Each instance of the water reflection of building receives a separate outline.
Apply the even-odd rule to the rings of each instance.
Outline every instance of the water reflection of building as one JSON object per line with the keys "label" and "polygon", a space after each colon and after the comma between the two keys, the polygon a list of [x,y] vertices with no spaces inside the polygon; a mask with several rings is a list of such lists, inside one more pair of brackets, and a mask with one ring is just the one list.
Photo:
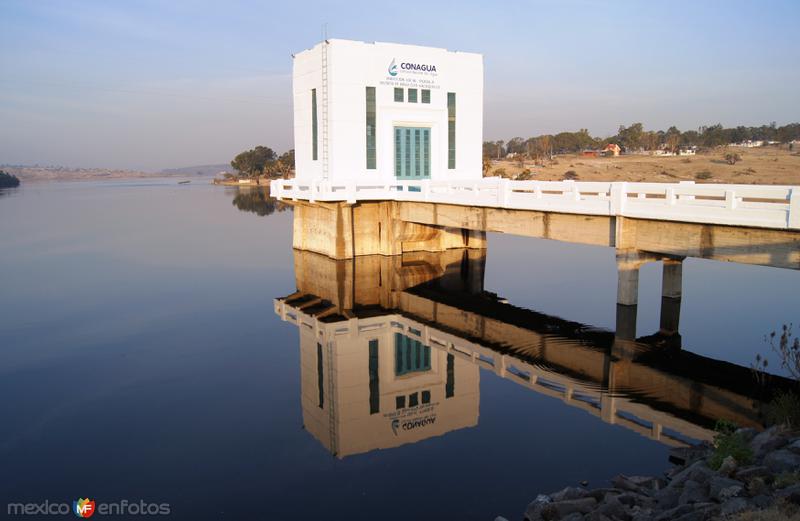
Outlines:
{"label": "water reflection of building", "polygon": [[479,369],[475,366],[402,333],[396,324],[384,317],[369,321],[369,326],[357,326],[355,331],[341,327],[341,322],[331,322],[316,328],[300,327],[303,427],[335,455],[342,457],[381,448],[389,448],[435,436],[457,429],[477,425],[479,398]]}
{"label": "water reflection of building", "polygon": [[[276,313],[299,327],[303,369],[303,411],[306,428],[334,453],[340,456],[397,445],[478,423],[479,367],[534,391],[561,399],[566,404],[586,411],[609,423],[616,424],[675,447],[693,440],[710,440],[715,419],[727,418],[741,425],[759,426],[759,411],[750,369],[700,356],[663,343],[660,335],[634,338],[629,330],[617,334],[511,305],[483,290],[484,251],[451,249],[441,253],[420,252],[391,257],[367,256],[337,261],[315,253],[295,250],[296,293],[275,301]],[[414,427],[396,435],[391,426],[404,428],[396,413],[409,406],[415,393],[415,416],[409,417]],[[452,359],[454,395],[448,399],[448,367]],[[626,307],[620,306],[618,322],[624,324]],[[426,415],[436,414],[436,421],[423,426]]]}

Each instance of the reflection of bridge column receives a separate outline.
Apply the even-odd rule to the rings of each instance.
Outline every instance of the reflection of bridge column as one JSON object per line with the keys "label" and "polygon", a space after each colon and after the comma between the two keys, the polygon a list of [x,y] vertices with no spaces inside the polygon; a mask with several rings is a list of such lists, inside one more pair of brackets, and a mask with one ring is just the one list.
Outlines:
{"label": "reflection of bridge column", "polygon": [[679,324],[682,292],[682,265],[683,259],[679,259],[665,258],[663,262],[662,287],[662,295],[660,319],[660,334],[672,337],[677,341],[677,345],[680,346]]}

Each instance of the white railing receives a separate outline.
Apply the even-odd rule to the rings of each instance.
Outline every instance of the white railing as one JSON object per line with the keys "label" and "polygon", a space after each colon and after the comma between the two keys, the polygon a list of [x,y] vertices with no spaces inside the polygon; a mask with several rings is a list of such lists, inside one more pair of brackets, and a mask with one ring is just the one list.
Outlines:
{"label": "white railing", "polygon": [[[686,446],[692,444],[685,437],[695,441],[711,441],[714,432],[671,414],[659,411],[635,400],[623,397],[612,397],[609,392],[571,377],[525,361],[515,356],[496,352],[490,348],[419,322],[397,313],[365,318],[352,318],[345,321],[325,323],[280,299],[274,299],[274,311],[282,320],[313,331],[314,338],[325,343],[340,337],[358,338],[361,333],[386,328],[397,330],[427,346],[444,351],[532,390],[561,400],[566,404],[583,410],[601,418],[606,422],[619,425],[671,446]],[[673,437],[661,427],[680,433],[681,437]],[[634,421],[630,417],[641,419],[642,423]]]}
{"label": "white railing", "polygon": [[271,193],[275,198],[326,202],[343,201],[352,204],[361,201],[394,200],[399,201],[441,203],[459,205],[593,215],[622,216],[637,218],[728,225],[800,230],[800,186],[697,184],[692,182],[660,183],[547,181],[514,181],[495,177],[469,181],[393,181],[389,183],[338,183],[320,180],[301,182],[292,179],[271,181]]}

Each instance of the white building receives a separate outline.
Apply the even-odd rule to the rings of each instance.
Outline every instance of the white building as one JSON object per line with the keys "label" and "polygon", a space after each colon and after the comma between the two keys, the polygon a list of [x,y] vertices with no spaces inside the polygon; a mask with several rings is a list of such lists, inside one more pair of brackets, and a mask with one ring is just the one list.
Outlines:
{"label": "white building", "polygon": [[295,55],[293,65],[294,144],[297,181],[326,180],[334,182],[390,182],[395,179],[467,180],[482,178],[483,59],[481,55],[420,46],[330,39]]}

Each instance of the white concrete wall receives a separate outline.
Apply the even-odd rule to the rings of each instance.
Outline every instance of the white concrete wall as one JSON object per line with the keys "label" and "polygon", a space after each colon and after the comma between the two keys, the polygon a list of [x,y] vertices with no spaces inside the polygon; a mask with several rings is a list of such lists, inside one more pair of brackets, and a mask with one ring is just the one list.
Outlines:
{"label": "white concrete wall", "polygon": [[[431,178],[435,180],[462,180],[477,179],[482,176],[483,74],[483,60],[481,54],[453,52],[442,49],[399,44],[371,43],[342,40],[328,40],[329,124],[329,179],[334,182],[387,182],[394,179],[394,126],[431,127]],[[322,61],[322,43],[295,56],[293,72],[295,149],[298,181],[321,177],[323,156]],[[377,169],[366,169],[366,86],[376,87],[376,139]],[[447,92],[456,92],[456,169],[447,169]],[[317,161],[312,161],[311,130],[311,88],[316,88],[318,97],[319,153]],[[436,73],[403,70],[402,63],[414,63],[436,66]],[[407,102],[408,87],[418,88],[418,103]],[[431,104],[421,104],[421,91],[424,87],[431,89]],[[405,102],[394,102],[395,86],[404,88]],[[397,76],[390,75],[389,67],[393,60],[397,65]]]}

